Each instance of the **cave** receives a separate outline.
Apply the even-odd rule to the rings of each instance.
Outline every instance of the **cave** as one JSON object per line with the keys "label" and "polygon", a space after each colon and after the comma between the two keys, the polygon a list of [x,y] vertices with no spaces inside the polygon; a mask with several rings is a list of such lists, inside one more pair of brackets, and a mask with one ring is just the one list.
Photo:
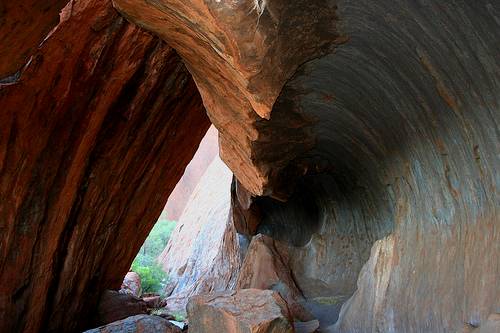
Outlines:
{"label": "cave", "polygon": [[[227,291],[249,300],[257,289],[283,311],[276,326],[292,333],[295,322],[310,322],[305,313],[319,319],[319,332],[498,332],[500,328],[499,126],[500,114],[500,3],[495,0],[296,0],[244,0],[240,1],[164,0],[146,1],[126,0],[22,0],[0,4],[0,282],[0,332],[79,332],[96,327],[96,310],[106,290],[118,290],[132,262],[182,176],[211,124],[216,128],[221,166],[230,168],[206,182],[202,196],[224,200],[205,207],[210,214],[191,211],[195,219],[212,218],[202,237],[188,241],[200,241],[198,256],[210,253],[213,265],[171,266],[179,275],[178,289],[182,305],[200,313],[188,319],[190,332],[240,332],[202,306],[213,301],[202,295]],[[207,245],[218,229],[217,247]],[[209,192],[217,187],[224,177],[224,192]],[[213,325],[203,325],[207,318],[218,318]]]}

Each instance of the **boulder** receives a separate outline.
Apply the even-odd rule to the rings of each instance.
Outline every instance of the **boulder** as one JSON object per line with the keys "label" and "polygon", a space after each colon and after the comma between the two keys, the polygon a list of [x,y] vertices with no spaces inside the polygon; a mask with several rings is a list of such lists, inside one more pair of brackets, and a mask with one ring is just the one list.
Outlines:
{"label": "boulder", "polygon": [[189,320],[189,329],[190,333],[218,333],[222,332],[241,333],[276,333],[293,332],[293,327],[291,323],[291,317],[287,306],[285,302],[278,293],[268,290],[246,289],[245,290],[221,292],[204,295],[193,296],[189,301],[187,308]]}
{"label": "boulder", "polygon": [[122,320],[116,321],[110,324],[86,331],[83,333],[121,333],[125,332],[130,333],[148,333],[146,332],[155,333],[178,333],[183,332],[178,327],[172,324],[167,320],[158,316],[144,315],[135,315]]}
{"label": "boulder", "polygon": [[142,290],[141,279],[139,275],[135,272],[132,272],[132,271],[127,273],[122,283],[121,290],[122,292],[130,294],[139,298],[142,294]]}
{"label": "boulder", "polygon": [[110,290],[106,290],[101,297],[98,307],[98,312],[96,321],[97,325],[104,325],[132,316],[140,314],[147,314],[147,306],[144,301],[132,295],[120,293],[120,292]]}
{"label": "boulder", "polygon": [[156,308],[160,306],[161,301],[160,296],[150,296],[148,297],[143,297],[143,300],[146,304],[148,308]]}
{"label": "boulder", "polygon": [[277,291],[287,303],[293,318],[302,321],[309,321],[315,318],[297,302],[303,299],[303,298],[293,279],[292,274],[288,265],[289,260],[286,254],[284,245],[268,236],[260,234],[252,238],[241,268],[237,283],[237,289],[247,289],[251,288],[262,289],[267,289]]}

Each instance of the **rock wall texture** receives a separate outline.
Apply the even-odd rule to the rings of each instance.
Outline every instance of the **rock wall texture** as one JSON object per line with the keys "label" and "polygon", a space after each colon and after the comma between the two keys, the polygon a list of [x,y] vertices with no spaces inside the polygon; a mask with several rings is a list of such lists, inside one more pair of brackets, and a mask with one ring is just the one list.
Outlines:
{"label": "rock wall texture", "polygon": [[183,332],[178,328],[167,320],[158,316],[142,315],[135,315],[119,321],[114,322],[110,324],[86,331],[83,333],[120,333],[124,332],[135,333],[153,332],[164,333],[178,333]]}
{"label": "rock wall texture", "polygon": [[33,54],[31,63],[23,71],[18,83],[0,86],[0,313],[0,332],[77,332],[90,325],[89,319],[103,289],[118,289],[134,257],[160,213],[169,195],[209,126],[198,92],[189,74],[174,51],[157,38],[128,23],[116,13],[108,1],[73,1],[62,11],[60,24]]}
{"label": "rock wall texture", "polygon": [[170,278],[169,283],[166,288],[166,293],[170,296],[167,300],[167,308],[173,311],[184,311],[189,297],[193,295],[232,289],[235,287],[241,261],[240,249],[237,235],[230,218],[230,190],[232,173],[217,155],[202,177],[200,182],[194,190],[178,223],[165,249],[158,259]]}
{"label": "rock wall texture", "polygon": [[[250,236],[259,232],[283,243],[289,255],[282,263],[287,266],[298,290],[308,301],[321,297],[348,297],[331,332],[453,332],[494,327],[500,312],[499,156],[500,82],[500,4],[497,0],[306,0],[292,1],[114,0],[113,5],[129,20],[157,34],[179,53],[193,77],[210,118],[220,132],[221,156],[237,177],[232,186],[232,209],[235,229]],[[9,36],[2,52],[0,103],[0,229],[0,315],[0,331],[74,331],[82,327],[102,289],[117,287],[208,125],[195,85],[177,55],[162,43],[117,16],[105,1],[72,1],[63,12],[61,25],[37,49],[17,84],[15,74],[52,25],[59,3],[35,4],[25,18],[16,6],[0,4],[1,33]],[[29,23],[31,14],[40,24],[16,24],[20,42],[10,42],[16,16]]]}
{"label": "rock wall texture", "polygon": [[500,275],[500,230],[498,226],[499,145],[498,128],[500,105],[500,4],[494,0],[466,1],[353,0],[321,1],[256,1],[220,2],[164,0],[145,2],[114,0],[115,6],[129,19],[158,34],[176,48],[193,74],[210,117],[221,134],[221,154],[244,188],[254,195],[268,197],[251,199],[260,209],[260,226],[250,220],[237,224],[247,231],[255,230],[288,243],[292,252],[290,266],[304,295],[354,295],[345,305],[333,330],[344,332],[459,331],[466,325],[479,326],[500,311],[500,287],[496,281]]}
{"label": "rock wall texture", "polygon": [[170,195],[162,215],[169,220],[179,220],[188,201],[192,193],[200,181],[201,178],[216,156],[218,156],[219,147],[218,142],[218,133],[215,127],[211,126],[202,140],[193,158],[187,166],[183,175]]}
{"label": "rock wall texture", "polygon": [[68,2],[68,0],[49,0],[41,2],[36,0],[19,0],[17,1],[2,1],[0,4],[0,84],[15,81],[19,76],[22,69],[28,62],[30,57],[34,51],[47,35],[57,24],[59,20],[59,12]]}
{"label": "rock wall texture", "polygon": [[190,332],[199,333],[213,333],[222,332],[245,333],[290,333],[294,332],[291,316],[287,305],[278,293],[266,290],[250,289],[243,290],[213,293],[201,296],[195,296],[189,301],[188,308],[188,314],[191,319],[189,325]]}
{"label": "rock wall texture", "polygon": [[[113,0],[115,7],[128,19],[165,39],[183,58],[197,84],[210,118],[220,132],[221,156],[243,185],[255,194],[264,194],[282,198],[286,195],[277,183],[291,160],[310,149],[315,144],[309,128],[311,120],[306,118],[297,110],[284,105],[277,109],[273,107],[285,83],[300,65],[307,61],[328,53],[345,40],[337,34],[335,6],[333,2],[320,0],[293,2],[284,0],[266,1],[245,0],[236,2],[191,0],[187,1],[173,0],[146,1],[124,0]],[[294,169],[286,172],[298,172]]]}

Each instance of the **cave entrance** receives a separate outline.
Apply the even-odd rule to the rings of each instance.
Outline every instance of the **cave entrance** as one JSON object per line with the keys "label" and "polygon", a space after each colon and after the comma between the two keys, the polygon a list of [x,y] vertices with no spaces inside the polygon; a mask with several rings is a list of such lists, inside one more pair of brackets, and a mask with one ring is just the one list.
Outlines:
{"label": "cave entrance", "polygon": [[[159,303],[154,304],[158,311],[173,314],[180,320],[184,317],[187,298],[197,288],[207,287],[193,284],[201,281],[198,275],[206,269],[205,261],[213,261],[218,252],[217,246],[209,246],[221,241],[228,224],[228,220],[230,203],[230,187],[232,174],[218,156],[218,131],[212,125],[207,132],[200,144],[198,149],[170,196],[161,215],[137,254],[123,283],[121,289],[147,299],[160,296]],[[209,288],[217,288],[220,283],[224,284],[224,277],[219,281],[211,281]],[[169,307],[165,309],[165,298],[169,298]],[[137,276],[140,280],[141,288],[137,286]],[[202,238],[207,241],[200,242],[195,238]]]}

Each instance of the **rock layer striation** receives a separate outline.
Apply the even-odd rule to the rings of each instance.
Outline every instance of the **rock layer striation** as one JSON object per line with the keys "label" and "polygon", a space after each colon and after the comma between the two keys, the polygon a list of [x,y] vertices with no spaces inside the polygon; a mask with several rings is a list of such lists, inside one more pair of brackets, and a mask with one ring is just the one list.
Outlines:
{"label": "rock layer striation", "polygon": [[195,85],[176,53],[159,39],[127,22],[114,10],[108,1],[71,1],[61,14],[61,23],[33,54],[31,63],[25,68],[18,83],[0,86],[0,253],[0,332],[75,332],[89,326],[101,293],[106,289],[118,289],[133,259],[161,211],[170,193],[196,149],[209,124]]}
{"label": "rock layer striation", "polygon": [[[192,74],[211,120],[220,132],[221,156],[237,177],[233,189],[235,228],[250,236],[260,232],[286,245],[289,256],[284,262],[305,300],[350,297],[330,331],[345,332],[453,332],[495,325],[500,308],[500,231],[498,223],[500,84],[500,4],[494,0],[363,0],[293,1],[113,0],[115,7],[129,20],[157,34],[175,48]],[[0,114],[0,213],[3,238],[0,248],[0,310],[10,315],[1,328],[7,331],[74,331],[80,323],[69,322],[78,315],[83,321],[99,291],[118,284],[207,126],[195,85],[173,51],[110,11],[108,2],[75,1],[63,12],[61,24],[37,51],[19,83],[0,90],[0,103],[7,111]]]}
{"label": "rock layer striation", "polygon": [[[500,94],[500,34],[500,6],[497,1],[350,1],[256,1],[220,2],[164,0],[145,2],[114,0],[116,7],[129,19],[159,35],[177,49],[195,78],[211,120],[221,132],[221,154],[244,188],[254,195],[268,197],[239,201],[243,208],[237,213],[246,220],[236,225],[247,233],[262,233],[290,244],[291,265],[299,289],[308,297],[354,295],[344,307],[334,330],[344,332],[459,331],[466,325],[479,326],[500,309],[499,264],[498,194]],[[242,213],[251,205],[260,222]]]}

